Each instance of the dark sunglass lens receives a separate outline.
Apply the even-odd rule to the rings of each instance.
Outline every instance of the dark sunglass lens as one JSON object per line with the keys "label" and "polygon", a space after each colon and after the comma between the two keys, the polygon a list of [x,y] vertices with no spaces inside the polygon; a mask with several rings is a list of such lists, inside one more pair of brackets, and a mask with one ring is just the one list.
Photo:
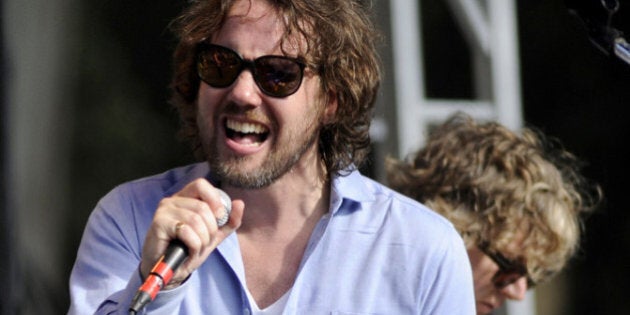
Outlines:
{"label": "dark sunglass lens", "polygon": [[[492,281],[497,288],[501,289],[517,281],[522,277],[527,277],[527,269],[520,259],[518,260],[511,260],[502,255],[500,252],[496,252],[489,250],[489,247],[487,243],[482,243],[478,248],[495,263],[500,268],[493,277]],[[528,288],[533,286],[533,283],[528,276]]]}
{"label": "dark sunglass lens", "polygon": [[296,92],[301,83],[302,77],[302,66],[294,60],[287,58],[271,56],[263,57],[256,60],[255,71],[256,81],[261,89],[266,93],[272,96],[281,97],[287,96]]}
{"label": "dark sunglass lens", "polygon": [[236,53],[226,48],[212,45],[210,46],[199,55],[198,64],[198,73],[201,79],[213,87],[226,87],[232,84],[238,76],[242,67],[242,61]]}

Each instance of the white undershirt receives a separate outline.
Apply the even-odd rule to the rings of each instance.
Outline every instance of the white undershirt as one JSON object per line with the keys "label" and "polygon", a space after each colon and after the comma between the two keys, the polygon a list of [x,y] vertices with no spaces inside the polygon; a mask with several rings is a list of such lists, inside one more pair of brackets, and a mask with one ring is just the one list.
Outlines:
{"label": "white undershirt", "polygon": [[246,290],[247,296],[249,300],[252,307],[252,315],[278,315],[282,314],[287,302],[289,296],[290,290],[285,293],[285,294],[272,304],[266,308],[262,310],[260,309],[254,299],[249,290]]}

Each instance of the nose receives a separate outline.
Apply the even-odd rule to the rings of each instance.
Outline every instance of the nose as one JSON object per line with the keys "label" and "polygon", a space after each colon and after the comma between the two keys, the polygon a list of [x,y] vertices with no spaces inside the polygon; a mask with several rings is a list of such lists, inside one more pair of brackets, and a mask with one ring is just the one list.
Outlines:
{"label": "nose", "polygon": [[233,103],[242,105],[246,105],[250,106],[259,104],[261,100],[260,96],[259,89],[254,80],[252,72],[248,69],[244,69],[239,75],[236,79],[234,83],[229,87],[229,98]]}
{"label": "nose", "polygon": [[507,299],[514,300],[519,300],[517,301],[524,300],[527,289],[527,277],[523,276],[513,283],[510,284],[501,289],[500,291]]}

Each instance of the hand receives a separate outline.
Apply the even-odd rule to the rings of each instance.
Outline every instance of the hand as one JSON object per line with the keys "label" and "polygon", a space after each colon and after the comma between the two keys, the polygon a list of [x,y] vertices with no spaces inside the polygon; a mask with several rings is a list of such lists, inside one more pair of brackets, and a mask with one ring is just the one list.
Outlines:
{"label": "hand", "polygon": [[232,201],[232,209],[228,223],[220,228],[217,225],[217,218],[221,218],[225,212],[218,190],[211,185],[207,180],[200,178],[188,184],[181,190],[172,196],[162,199],[158,206],[146,236],[142,251],[142,258],[140,269],[142,276],[146,279],[154,265],[163,254],[172,239],[179,239],[188,247],[189,256],[176,271],[166,288],[172,288],[177,286],[205,261],[209,255],[226,237],[240,226],[244,208],[243,201]]}

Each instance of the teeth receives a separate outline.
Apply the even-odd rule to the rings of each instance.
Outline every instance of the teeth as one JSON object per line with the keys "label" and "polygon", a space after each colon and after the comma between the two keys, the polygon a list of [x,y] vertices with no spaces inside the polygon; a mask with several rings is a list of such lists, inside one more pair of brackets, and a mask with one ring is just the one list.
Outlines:
{"label": "teeth", "polygon": [[265,127],[259,124],[247,123],[238,122],[233,120],[228,120],[227,123],[227,127],[237,132],[244,133],[252,133],[259,134],[264,133],[267,131]]}

